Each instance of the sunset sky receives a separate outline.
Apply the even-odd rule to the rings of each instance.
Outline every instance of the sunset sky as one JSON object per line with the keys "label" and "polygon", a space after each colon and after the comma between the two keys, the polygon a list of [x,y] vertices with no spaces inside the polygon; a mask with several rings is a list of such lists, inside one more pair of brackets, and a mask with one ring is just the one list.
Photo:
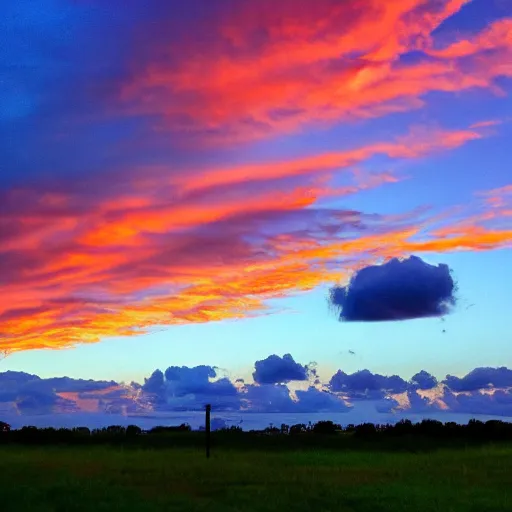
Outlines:
{"label": "sunset sky", "polygon": [[[447,374],[462,376],[477,367],[512,367],[510,316],[512,280],[512,2],[508,0],[119,0],[3,0],[0,35],[0,349],[7,354],[0,368],[39,376],[143,382],[156,368],[218,366],[217,376],[251,381],[255,363],[273,355],[291,354],[302,366],[315,362],[322,383],[339,370],[349,374],[362,370],[409,379],[423,369],[442,380]],[[421,314],[412,319],[390,318],[386,322],[344,321],[328,299],[333,286],[344,287],[362,268],[414,255],[430,265],[447,265],[456,284],[456,304],[443,314]]]}

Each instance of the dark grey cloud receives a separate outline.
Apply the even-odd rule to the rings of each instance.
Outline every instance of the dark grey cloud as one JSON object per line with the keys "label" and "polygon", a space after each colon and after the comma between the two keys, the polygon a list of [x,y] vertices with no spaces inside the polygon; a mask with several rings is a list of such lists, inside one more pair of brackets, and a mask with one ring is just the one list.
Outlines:
{"label": "dark grey cloud", "polygon": [[435,388],[438,384],[437,379],[432,375],[424,370],[422,370],[413,376],[410,381],[410,387],[414,389],[421,389],[426,390]]}
{"label": "dark grey cloud", "polygon": [[456,392],[467,391],[472,391],[482,389],[496,387],[494,388],[512,387],[512,370],[505,367],[493,368],[480,367],[473,370],[465,376],[461,378],[450,375],[449,374],[443,382],[451,389]]}
{"label": "dark grey cloud", "polygon": [[292,381],[304,381],[309,379],[308,367],[295,362],[293,358],[290,354],[285,354],[282,358],[276,355],[271,355],[265,359],[261,360],[255,362],[255,370],[253,373],[253,378],[256,383],[263,384],[275,384],[286,383]]}
{"label": "dark grey cloud", "polygon": [[164,376],[163,372],[157,369],[153,372],[149,378],[144,379],[144,383],[142,386],[142,390],[146,392],[159,395],[163,393],[165,389]]}
{"label": "dark grey cloud", "polygon": [[68,377],[60,377],[56,378],[42,379],[38,382],[39,386],[43,386],[57,393],[66,392],[71,392],[84,393],[104,390],[111,387],[119,385],[114,381],[100,381],[79,379],[75,379]]}
{"label": "dark grey cloud", "polygon": [[18,409],[23,413],[36,413],[49,412],[56,406],[61,410],[75,411],[74,402],[61,398],[58,394],[63,392],[80,393],[78,394],[104,390],[118,384],[113,381],[100,381],[76,379],[66,377],[42,379],[38,376],[22,372],[7,371],[0,374],[0,402],[16,402]]}
{"label": "dark grey cloud", "polygon": [[[512,370],[505,368],[477,368],[463,377],[447,376],[442,383],[444,390],[438,401],[422,396],[420,392],[438,386],[437,378],[423,369],[408,381],[397,375],[380,375],[366,369],[349,374],[339,370],[330,379],[322,390],[322,381],[314,363],[302,366],[287,353],[283,358],[274,355],[255,363],[255,384],[246,383],[241,379],[232,380],[219,375],[220,371],[217,367],[206,365],[191,367],[170,366],[165,371],[155,370],[141,385],[134,383],[128,387],[118,385],[115,381],[95,381],[65,377],[42,379],[36,375],[11,371],[0,373],[0,410],[9,410],[16,403],[16,410],[24,415],[64,413],[80,414],[80,399],[98,400],[98,413],[125,414],[152,410],[157,414],[204,410],[205,404],[210,403],[216,411],[246,411],[268,413],[283,413],[348,412],[353,407],[366,409],[368,413],[394,414],[404,402],[393,399],[394,395],[406,393],[407,404],[400,414],[443,414],[447,412],[476,415],[480,414],[512,416]],[[292,380],[314,382],[315,386],[292,393],[285,383]],[[62,393],[77,393],[76,401]],[[441,410],[442,402],[447,405],[446,411]],[[373,421],[380,421],[376,415]]]}
{"label": "dark grey cloud", "polygon": [[202,410],[208,402],[218,410],[227,409],[236,410],[240,407],[238,391],[234,384],[227,378],[218,378],[217,371],[213,366],[200,365],[195,367],[177,366],[170,366],[165,371],[155,370],[150,377],[146,379],[141,389],[144,393],[148,394],[152,405],[159,410]]}
{"label": "dark grey cloud", "polygon": [[283,384],[271,384],[255,385],[249,384],[244,387],[242,403],[246,409],[256,412],[263,412],[267,413],[278,412],[282,412],[286,413],[294,411],[295,405],[291,397],[289,388]]}
{"label": "dark grey cloud", "polygon": [[329,391],[321,390],[311,386],[306,390],[297,390],[296,395],[298,400],[296,407],[299,410],[303,412],[322,412],[326,411],[333,412],[349,412],[353,407],[348,406],[337,396]]}
{"label": "dark grey cloud", "polygon": [[508,417],[512,416],[512,390],[496,390],[491,394],[482,392],[478,390],[456,394],[447,388],[442,398],[449,408],[450,411],[461,413],[476,415],[483,415],[504,416]]}
{"label": "dark grey cloud", "polygon": [[438,411],[440,410],[436,403],[431,403],[426,397],[422,397],[416,390],[409,390],[407,393],[407,397],[409,401],[409,409],[417,413],[423,413],[431,411]]}
{"label": "dark grey cloud", "polygon": [[315,388],[311,386],[306,390],[297,390],[295,401],[291,396],[289,388],[283,384],[251,384],[245,386],[242,392],[242,403],[245,409],[255,412],[270,413],[303,413],[326,412],[347,412],[351,410],[351,407],[346,405],[340,398],[333,393]]}
{"label": "dark grey cloud", "polygon": [[403,260],[393,259],[381,265],[374,265],[365,267],[355,273],[346,287],[336,286],[330,290],[330,304],[339,311],[339,321],[390,321],[442,316],[448,314],[456,302],[455,294],[456,286],[449,268],[446,264],[430,265],[415,255]]}
{"label": "dark grey cloud", "polygon": [[347,374],[339,369],[332,377],[329,382],[328,386],[331,391],[347,394],[350,398],[361,399],[366,398],[377,399],[384,398],[385,395],[402,393],[406,391],[408,386],[407,382],[397,375],[385,376],[378,374],[374,374],[368,370],[364,370],[358,371],[352,374]]}

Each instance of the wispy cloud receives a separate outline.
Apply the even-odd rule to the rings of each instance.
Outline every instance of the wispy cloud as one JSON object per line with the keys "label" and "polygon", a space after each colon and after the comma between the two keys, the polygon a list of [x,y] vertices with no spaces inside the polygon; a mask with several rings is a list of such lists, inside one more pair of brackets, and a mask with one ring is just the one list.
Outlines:
{"label": "wispy cloud", "polygon": [[[324,172],[339,173],[379,152],[395,160],[424,157],[434,150],[456,147],[481,136],[476,130],[411,135],[398,142],[377,144],[345,153],[328,154],[290,162],[261,164],[217,171],[200,171],[187,177],[167,173],[143,175],[135,171],[121,187],[103,176],[80,189],[61,181],[53,193],[51,183],[40,182],[37,188],[11,189],[3,194],[4,214],[2,218],[3,242],[0,261],[10,271],[1,277],[4,293],[0,303],[0,328],[3,349],[58,348],[115,335],[135,335],[154,325],[201,322],[242,317],[266,313],[266,300],[342,279],[351,267],[340,263],[354,260],[373,261],[379,258],[421,252],[489,249],[508,245],[512,232],[479,225],[477,218],[472,224],[457,226],[451,233],[433,233],[434,219],[413,211],[402,219],[322,207],[318,201],[333,193],[340,196],[395,181],[387,177],[363,183],[358,175],[356,183],[341,189],[331,189],[318,178]],[[278,192],[273,185],[276,179],[289,180]],[[444,221],[445,227],[458,220],[450,217]],[[247,186],[251,176],[257,185]],[[500,210],[492,209],[498,219]]]}
{"label": "wispy cloud", "polygon": [[[288,132],[315,123],[331,123],[344,119],[381,117],[386,114],[420,108],[424,105],[429,92],[457,93],[477,88],[500,92],[496,79],[512,76],[511,20],[500,20],[478,33],[441,48],[433,33],[441,24],[459,11],[470,0],[412,1],[392,4],[383,0],[349,1],[321,0],[313,5],[305,2],[281,2],[278,8],[274,2],[239,3],[217,17],[204,29],[209,36],[199,40],[187,40],[181,45],[164,38],[153,40],[156,55],[169,54],[169,58],[134,64],[134,78],[123,87],[122,96],[137,112],[159,116],[168,128],[200,136],[207,141],[232,143],[238,140],[266,137],[277,132]],[[414,51],[417,58],[402,59]]]}
{"label": "wispy cloud", "polygon": [[[297,131],[313,124],[326,125],[357,119],[373,119],[423,106],[430,92],[460,93],[476,87],[499,94],[498,79],[511,76],[510,20],[501,20],[473,34],[455,34],[449,44],[437,39],[436,31],[469,2],[464,0],[390,2],[382,0],[259,1],[218,3],[194,0],[190,11],[156,0],[127,3],[118,23],[113,26],[111,12],[98,0],[61,9],[50,1],[44,15],[35,16],[15,0],[7,0],[11,15],[0,20],[0,28],[12,35],[9,54],[0,56],[0,68],[8,70],[8,107],[0,110],[0,285],[0,350],[56,349],[122,335],[137,335],[156,326],[231,319],[272,313],[268,300],[334,282],[343,282],[361,265],[413,253],[495,249],[509,246],[512,236],[507,189],[495,190],[458,209],[434,210],[427,205],[389,215],[340,207],[338,200],[406,179],[393,166],[408,166],[436,154],[465,147],[489,137],[498,120],[476,122],[468,127],[426,128],[416,124],[402,136],[390,125],[387,137],[373,135],[342,145],[331,139],[321,146],[278,152],[281,156],[247,156],[236,144]],[[11,82],[32,84],[26,92],[11,86]],[[375,169],[375,159],[386,163]]]}

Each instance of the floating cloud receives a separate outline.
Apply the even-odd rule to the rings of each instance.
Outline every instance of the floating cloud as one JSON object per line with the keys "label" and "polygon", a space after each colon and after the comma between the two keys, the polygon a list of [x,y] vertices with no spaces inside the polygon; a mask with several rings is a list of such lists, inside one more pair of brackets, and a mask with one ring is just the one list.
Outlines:
{"label": "floating cloud", "polygon": [[276,355],[272,355],[263,360],[256,361],[255,366],[255,370],[253,373],[253,378],[256,383],[263,384],[274,384],[285,383],[291,381],[303,381],[308,380],[308,368],[295,362],[293,358],[290,354],[285,354],[282,358]]}
{"label": "floating cloud", "polygon": [[353,275],[348,285],[343,287],[337,286],[331,289],[330,303],[339,310],[339,320],[344,321],[390,321],[443,316],[450,312],[456,301],[454,294],[456,289],[449,267],[443,263],[437,266],[428,264],[418,257],[412,256],[404,260],[393,259],[381,265],[373,265],[362,268]]}

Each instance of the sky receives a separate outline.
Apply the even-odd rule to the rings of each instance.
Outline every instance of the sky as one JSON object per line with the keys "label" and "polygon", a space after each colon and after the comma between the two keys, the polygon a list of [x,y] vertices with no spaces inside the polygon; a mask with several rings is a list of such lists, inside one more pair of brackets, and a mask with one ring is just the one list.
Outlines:
{"label": "sky", "polygon": [[[475,414],[512,415],[512,380],[495,381],[512,363],[510,308],[512,228],[512,3],[508,0],[300,0],[136,1],[6,0],[0,25],[0,337],[0,404],[24,412],[103,409],[105,400],[83,396],[93,381],[126,413],[127,402],[155,410],[197,406],[204,397],[237,397],[225,407],[276,412],[274,394],[284,393],[282,411],[347,410],[358,400],[388,400],[388,409],[447,410]],[[487,376],[470,390],[458,390],[447,376],[474,376],[474,370]],[[262,360],[281,368],[270,382],[258,382],[253,373]],[[411,379],[423,369],[437,379],[435,386],[420,389]],[[332,385],[337,371],[363,379],[365,385]],[[307,373],[298,379],[286,373],[287,355]],[[399,376],[407,385],[386,387],[375,376]],[[198,398],[176,404],[175,382],[185,379],[180,395]],[[151,384],[155,369],[165,372],[157,387]],[[166,368],[180,367],[179,377],[167,378]],[[50,379],[67,376],[65,387]]]}

